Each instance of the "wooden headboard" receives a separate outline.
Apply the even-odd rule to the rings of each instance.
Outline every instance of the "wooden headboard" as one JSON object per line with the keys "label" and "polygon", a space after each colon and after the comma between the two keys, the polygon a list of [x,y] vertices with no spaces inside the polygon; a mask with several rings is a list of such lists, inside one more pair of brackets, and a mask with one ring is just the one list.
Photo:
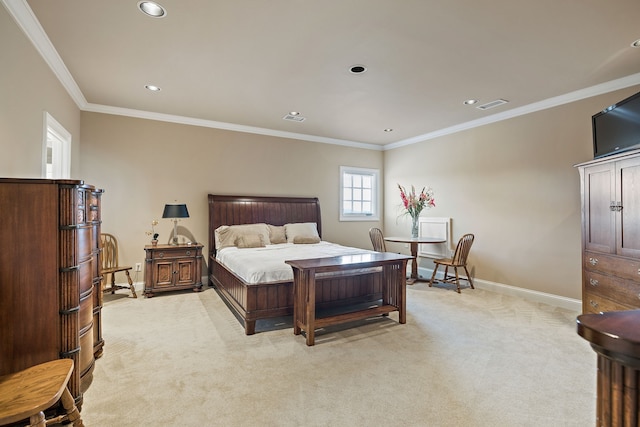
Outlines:
{"label": "wooden headboard", "polygon": [[265,223],[280,226],[288,223],[309,222],[317,223],[318,233],[322,236],[320,207],[318,198],[282,197],[242,196],[216,195],[208,194],[209,206],[209,255],[216,253],[214,233],[215,229],[222,225],[233,225],[257,223]]}

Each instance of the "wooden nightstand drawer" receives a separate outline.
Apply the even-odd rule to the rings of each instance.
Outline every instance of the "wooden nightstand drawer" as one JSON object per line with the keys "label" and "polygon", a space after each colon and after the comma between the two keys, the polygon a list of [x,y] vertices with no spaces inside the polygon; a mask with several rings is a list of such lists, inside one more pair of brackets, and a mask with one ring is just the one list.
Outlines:
{"label": "wooden nightstand drawer", "polygon": [[195,256],[199,246],[195,245],[186,247],[177,247],[169,245],[158,245],[151,255],[151,259],[157,259],[180,258],[191,257]]}
{"label": "wooden nightstand drawer", "polygon": [[640,283],[630,280],[626,280],[613,276],[606,275],[596,272],[584,270],[583,285],[584,292],[593,295],[598,295],[616,301],[624,301],[625,306],[640,308]]}
{"label": "wooden nightstand drawer", "polygon": [[583,264],[584,268],[591,271],[595,271],[613,275],[622,278],[640,281],[640,260],[612,255],[585,251],[583,257]]}

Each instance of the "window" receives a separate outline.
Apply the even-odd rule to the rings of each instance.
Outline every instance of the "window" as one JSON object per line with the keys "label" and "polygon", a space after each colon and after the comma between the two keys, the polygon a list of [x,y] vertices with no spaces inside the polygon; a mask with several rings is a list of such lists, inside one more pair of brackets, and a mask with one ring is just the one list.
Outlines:
{"label": "window", "polygon": [[341,176],[340,199],[340,221],[379,221],[379,170],[350,167],[341,166],[340,170]]}
{"label": "window", "polygon": [[66,179],[70,177],[70,157],[71,135],[68,131],[49,114],[45,112],[45,135],[43,145],[43,176],[48,179]]}

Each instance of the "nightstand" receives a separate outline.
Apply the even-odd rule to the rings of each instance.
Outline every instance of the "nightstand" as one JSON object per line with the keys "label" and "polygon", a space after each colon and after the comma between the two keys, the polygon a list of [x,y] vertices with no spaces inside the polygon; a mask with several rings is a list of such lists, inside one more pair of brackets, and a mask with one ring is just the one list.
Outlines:
{"label": "nightstand", "polygon": [[145,284],[144,293],[145,297],[152,297],[154,293],[161,292],[187,289],[191,288],[195,291],[202,291],[202,244],[181,244],[179,245],[147,245],[144,249],[146,253],[145,266]]}

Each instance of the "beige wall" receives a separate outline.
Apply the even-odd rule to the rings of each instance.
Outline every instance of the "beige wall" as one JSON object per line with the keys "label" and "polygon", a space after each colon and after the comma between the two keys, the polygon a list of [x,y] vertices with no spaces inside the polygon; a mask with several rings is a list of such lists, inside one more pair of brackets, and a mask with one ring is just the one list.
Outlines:
{"label": "beige wall", "polygon": [[[81,113],[42,59],[4,9],[0,7],[0,50],[3,60],[0,69],[0,147],[7,155],[0,157],[0,175],[6,177],[40,177],[41,169],[44,111],[51,113],[72,135],[72,176],[105,189],[103,204],[103,231],[117,234],[122,241],[122,261],[131,264],[143,261],[151,220],[159,219],[160,240],[167,240],[173,224],[160,218],[164,204],[176,200],[187,203],[192,217],[181,222],[200,242],[207,243],[207,193],[312,196],[321,198],[324,238],[348,245],[370,247],[367,228],[383,223],[338,222],[339,165],[382,168],[384,180],[384,231],[388,234],[409,234],[407,218],[397,219],[399,200],[396,184],[434,187],[438,206],[424,215],[453,217],[453,237],[472,231],[477,237],[470,260],[475,278],[580,299],[580,209],[578,174],[572,165],[592,158],[590,116],[600,109],[640,90],[631,88],[401,148],[380,152],[94,113]],[[408,252],[405,247],[390,244],[390,249]],[[421,266],[430,268],[430,262],[421,259]]]}
{"label": "beige wall", "polygon": [[[436,207],[422,213],[427,216],[452,218],[452,233],[455,240],[466,232],[474,233],[476,237],[470,257],[474,278],[574,298],[581,297],[581,214],[578,171],[572,165],[592,159],[591,116],[604,107],[640,90],[636,87],[565,105],[385,152],[385,208],[384,231],[390,234],[409,233],[408,218],[398,218],[399,194],[396,185],[432,186],[435,191]],[[421,265],[431,269],[430,260],[421,260]],[[404,249],[398,245],[392,245],[392,249]]]}
{"label": "beige wall", "polygon": [[207,244],[208,209],[207,194],[314,196],[320,199],[324,239],[352,246],[369,248],[371,244],[368,235],[369,226],[380,226],[381,222],[338,222],[339,170],[341,165],[382,169],[383,152],[367,150],[177,124],[111,115],[82,112],[82,127],[81,174],[86,181],[106,190],[103,199],[103,231],[116,234],[122,242],[121,260],[130,264],[144,261],[143,247],[151,239],[145,234],[154,218],[159,220],[160,242],[167,242],[173,226],[171,221],[161,218],[164,204],[176,200],[187,204],[191,217],[178,223],[190,231],[198,241]]}
{"label": "beige wall", "polygon": [[76,105],[31,43],[17,26],[4,7],[0,7],[0,105],[0,142],[4,155],[0,156],[0,176],[38,178],[42,177],[42,163],[44,132],[44,112],[48,112],[68,131],[72,134],[72,157],[71,172],[72,178],[78,178],[77,169],[79,161],[80,111]]}

